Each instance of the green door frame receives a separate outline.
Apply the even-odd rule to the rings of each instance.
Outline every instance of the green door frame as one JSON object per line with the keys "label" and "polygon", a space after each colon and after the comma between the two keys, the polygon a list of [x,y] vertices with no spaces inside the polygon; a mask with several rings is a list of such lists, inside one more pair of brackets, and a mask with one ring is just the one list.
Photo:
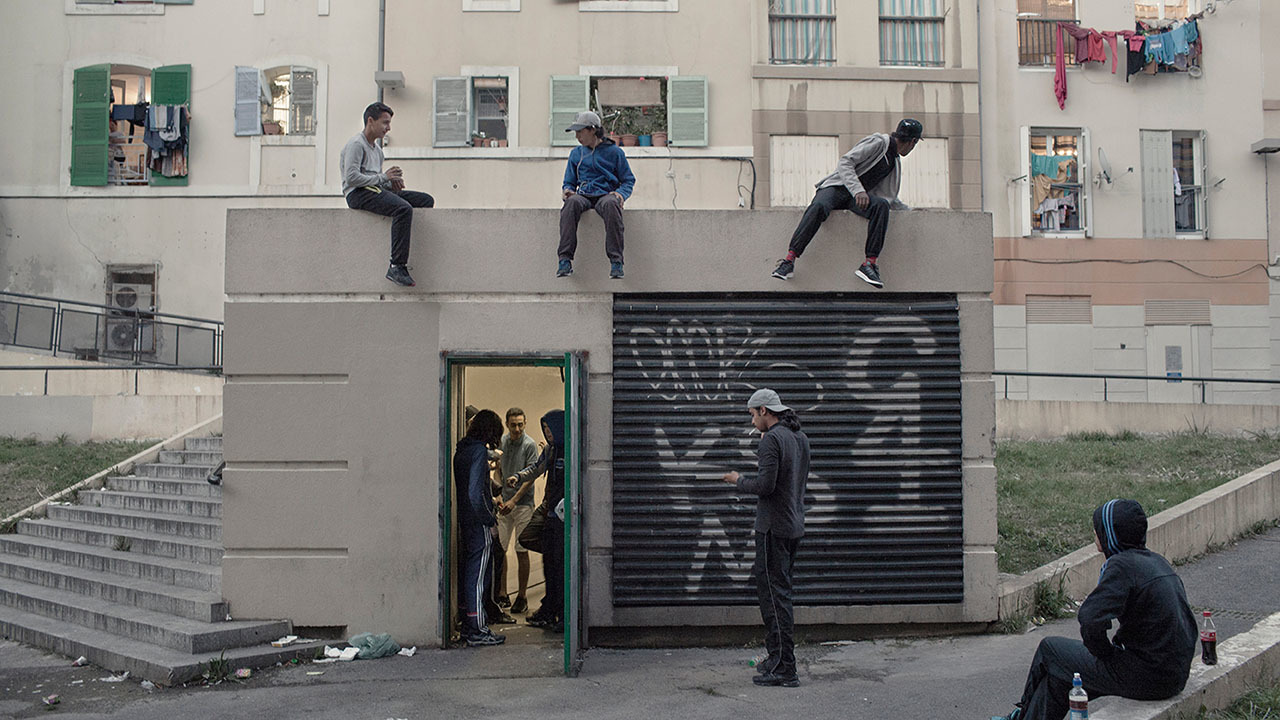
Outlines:
{"label": "green door frame", "polygon": [[580,488],[581,484],[580,429],[585,410],[584,385],[582,371],[585,354],[575,352],[510,354],[442,351],[440,423],[440,549],[440,624],[443,647],[448,645],[452,620],[450,609],[454,592],[450,570],[452,555],[451,528],[453,492],[452,458],[454,371],[471,367],[560,367],[564,381],[564,391],[566,467],[564,567],[564,609],[563,668],[566,675],[576,676],[580,669],[579,627],[580,609],[578,598],[581,565],[578,554],[581,545],[577,537],[581,530]]}

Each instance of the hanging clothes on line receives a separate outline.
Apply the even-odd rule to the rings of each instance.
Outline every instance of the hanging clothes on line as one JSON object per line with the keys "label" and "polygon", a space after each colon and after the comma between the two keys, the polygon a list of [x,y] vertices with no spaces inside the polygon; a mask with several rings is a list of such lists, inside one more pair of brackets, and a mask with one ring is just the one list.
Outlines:
{"label": "hanging clothes on line", "polygon": [[181,177],[187,174],[186,154],[189,134],[189,113],[186,105],[153,105],[148,110],[146,130],[143,139],[148,148],[148,164],[152,171],[168,177]]}

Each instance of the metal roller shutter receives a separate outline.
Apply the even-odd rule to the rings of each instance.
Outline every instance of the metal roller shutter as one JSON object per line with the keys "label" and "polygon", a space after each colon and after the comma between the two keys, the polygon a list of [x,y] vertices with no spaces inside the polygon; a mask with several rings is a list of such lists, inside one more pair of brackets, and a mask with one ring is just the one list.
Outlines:
{"label": "metal roller shutter", "polygon": [[812,447],[811,474],[806,495],[806,533],[795,568],[796,605],[834,605],[961,602],[963,598],[960,362],[957,301],[953,295],[886,295],[871,299],[852,294],[617,295],[614,307],[613,380],[613,597],[615,606],[751,605],[757,601],[749,573],[754,555],[754,501],[719,480],[730,469],[754,473],[756,440],[744,403],[754,389],[771,386],[798,413]]}

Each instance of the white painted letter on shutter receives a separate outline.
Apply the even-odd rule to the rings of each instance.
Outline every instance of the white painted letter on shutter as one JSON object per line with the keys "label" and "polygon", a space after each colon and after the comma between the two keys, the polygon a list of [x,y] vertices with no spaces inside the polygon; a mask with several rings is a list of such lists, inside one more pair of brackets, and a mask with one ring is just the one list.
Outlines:
{"label": "white painted letter on shutter", "polygon": [[708,133],[707,82],[705,76],[680,76],[669,78],[667,102],[669,137],[669,144],[679,146],[705,146],[709,144]]}
{"label": "white painted letter on shutter", "polygon": [[434,120],[433,147],[458,147],[470,145],[470,106],[471,100],[470,79],[466,77],[434,77]]}
{"label": "white painted letter on shutter", "polygon": [[575,134],[564,130],[573,123],[577,113],[589,110],[589,76],[550,76],[550,95],[549,144],[553,146],[574,146],[578,144]]}
{"label": "white painted letter on shutter", "polygon": [[262,134],[259,71],[256,67],[235,66],[235,89],[234,124],[236,136],[253,136]]}
{"label": "white painted letter on shutter", "polygon": [[1174,228],[1172,146],[1172,131],[1141,130],[1140,134],[1141,142],[1142,204],[1144,237],[1174,237]]}

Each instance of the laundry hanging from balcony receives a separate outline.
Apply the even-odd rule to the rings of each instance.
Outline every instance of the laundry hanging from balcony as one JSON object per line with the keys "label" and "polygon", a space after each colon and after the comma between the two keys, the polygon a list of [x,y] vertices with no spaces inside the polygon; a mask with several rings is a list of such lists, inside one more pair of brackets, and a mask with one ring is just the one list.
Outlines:
{"label": "laundry hanging from balcony", "polygon": [[149,149],[148,163],[151,171],[167,177],[182,177],[187,175],[187,161],[186,156],[189,134],[189,115],[186,105],[151,105],[147,110],[146,129],[142,139]]}
{"label": "laundry hanging from balcony", "polygon": [[1112,74],[1117,74],[1120,56],[1124,54],[1126,63],[1126,83],[1132,75],[1142,72],[1153,75],[1158,72],[1189,71],[1198,76],[1199,59],[1202,53],[1198,22],[1203,16],[1202,12],[1166,28],[1154,28],[1140,21],[1136,22],[1134,31],[1100,31],[1069,22],[1057,22],[1056,29],[1054,91],[1060,108],[1064,110],[1067,96],[1066,53],[1067,36],[1075,41],[1074,58],[1082,67],[1089,62],[1106,63],[1109,45]]}

